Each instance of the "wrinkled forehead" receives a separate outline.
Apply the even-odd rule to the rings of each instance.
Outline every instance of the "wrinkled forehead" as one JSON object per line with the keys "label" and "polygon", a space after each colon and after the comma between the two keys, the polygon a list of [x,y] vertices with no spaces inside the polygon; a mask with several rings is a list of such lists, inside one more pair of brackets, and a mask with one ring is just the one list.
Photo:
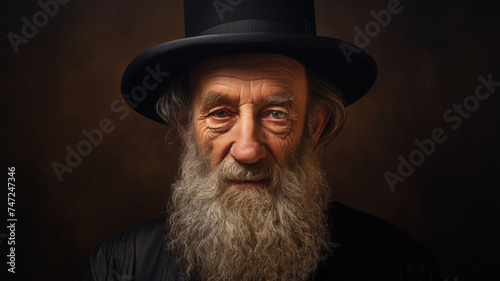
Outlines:
{"label": "wrinkled forehead", "polygon": [[191,85],[198,86],[203,84],[208,81],[218,78],[232,78],[247,81],[261,79],[270,80],[283,86],[292,89],[298,84],[302,85],[306,78],[305,69],[302,63],[289,57],[277,54],[261,53],[248,53],[244,54],[230,55],[206,59],[196,64],[191,70],[190,81]]}

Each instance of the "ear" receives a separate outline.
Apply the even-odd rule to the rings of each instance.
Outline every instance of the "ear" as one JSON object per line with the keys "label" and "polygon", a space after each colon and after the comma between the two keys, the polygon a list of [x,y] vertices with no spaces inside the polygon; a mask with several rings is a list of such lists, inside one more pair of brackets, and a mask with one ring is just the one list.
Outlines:
{"label": "ear", "polygon": [[310,121],[312,123],[310,127],[310,133],[315,144],[316,143],[317,144],[321,135],[327,124],[331,116],[331,112],[327,110],[322,106],[318,106],[313,110],[317,112],[317,113],[313,115]]}
{"label": "ear", "polygon": [[181,136],[183,140],[185,145],[188,146],[189,144],[189,137],[187,127],[186,129],[185,125],[180,125],[179,128],[180,130],[179,131],[181,132]]}

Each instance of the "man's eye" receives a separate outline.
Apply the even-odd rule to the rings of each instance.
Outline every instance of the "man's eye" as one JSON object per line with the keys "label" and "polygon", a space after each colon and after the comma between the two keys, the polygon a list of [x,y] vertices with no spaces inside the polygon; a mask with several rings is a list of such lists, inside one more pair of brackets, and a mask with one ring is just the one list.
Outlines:
{"label": "man's eye", "polygon": [[281,111],[273,110],[275,111],[271,111],[270,116],[275,119],[282,119],[286,117],[286,113],[285,113]]}
{"label": "man's eye", "polygon": [[219,110],[218,110],[214,112],[214,115],[219,118],[224,118],[228,116],[228,115],[227,111]]}

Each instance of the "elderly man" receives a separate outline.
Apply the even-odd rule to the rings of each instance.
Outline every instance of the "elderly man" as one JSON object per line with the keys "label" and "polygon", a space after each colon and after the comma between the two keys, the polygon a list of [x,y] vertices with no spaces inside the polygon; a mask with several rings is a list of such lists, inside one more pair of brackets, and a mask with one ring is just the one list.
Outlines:
{"label": "elderly man", "polygon": [[[174,184],[167,217],[134,228],[104,242],[92,252],[82,280],[399,280],[439,280],[433,257],[416,241],[385,222],[330,200],[330,189],[319,165],[320,153],[342,127],[345,113],[344,106],[355,101],[371,87],[376,75],[376,66],[367,54],[340,40],[315,36],[313,1],[230,1],[219,7],[220,1],[191,1],[185,1],[186,34],[188,38],[162,44],[147,51],[134,60],[125,72],[122,86],[124,98],[139,113],[175,128],[184,143],[179,176]],[[161,87],[150,82],[153,77],[163,81]]]}

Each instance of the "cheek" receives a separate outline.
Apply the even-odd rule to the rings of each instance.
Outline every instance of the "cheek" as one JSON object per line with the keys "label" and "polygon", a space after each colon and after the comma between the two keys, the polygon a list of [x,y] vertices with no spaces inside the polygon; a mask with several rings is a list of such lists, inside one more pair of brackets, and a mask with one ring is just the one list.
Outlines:
{"label": "cheek", "polygon": [[231,142],[227,140],[227,138],[223,137],[223,136],[218,138],[210,141],[211,149],[210,154],[212,161],[213,164],[219,164],[229,153],[230,148],[231,146]]}
{"label": "cheek", "polygon": [[297,139],[293,131],[284,137],[282,136],[278,136],[271,134],[263,134],[262,142],[265,146],[269,153],[277,164],[283,167],[287,166],[288,158],[294,154],[298,146],[300,139]]}
{"label": "cheek", "polygon": [[198,143],[204,155],[210,158],[212,168],[215,168],[219,164],[226,158],[229,153],[231,146],[231,141],[226,136],[217,134],[211,131],[206,129],[200,128],[198,135]]}
{"label": "cheek", "polygon": [[200,121],[195,123],[196,131],[196,137],[197,143],[204,154],[210,153],[212,151],[213,141],[212,143],[213,138],[212,134],[210,132],[207,127],[205,122]]}

